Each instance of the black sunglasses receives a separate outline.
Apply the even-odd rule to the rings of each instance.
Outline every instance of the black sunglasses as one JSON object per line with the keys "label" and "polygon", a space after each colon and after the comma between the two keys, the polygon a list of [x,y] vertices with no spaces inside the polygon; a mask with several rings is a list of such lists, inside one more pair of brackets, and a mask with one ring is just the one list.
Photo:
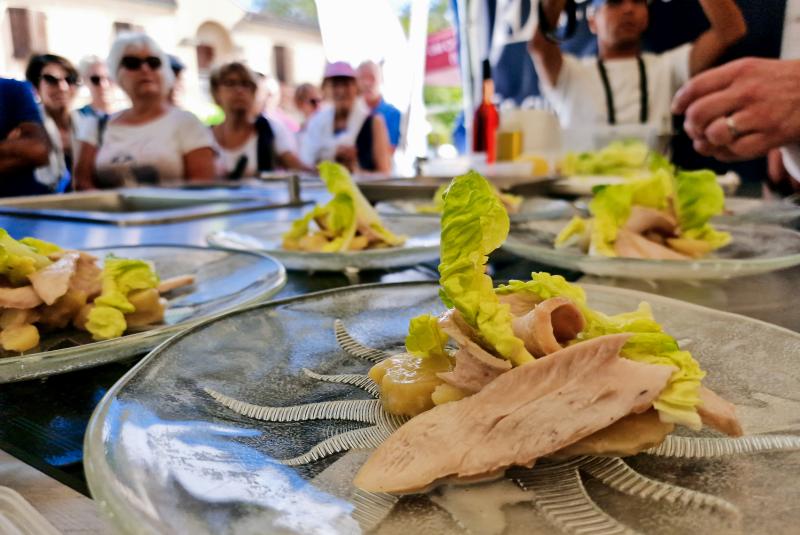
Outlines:
{"label": "black sunglasses", "polygon": [[249,90],[256,90],[256,84],[251,81],[245,80],[227,79],[223,79],[220,83],[221,87],[231,88],[231,89],[239,87]]}
{"label": "black sunglasses", "polygon": [[93,75],[89,77],[90,82],[95,86],[100,86],[103,80],[107,80],[108,78],[104,76],[97,75]]}
{"label": "black sunglasses", "polygon": [[162,66],[162,62],[160,58],[155,56],[151,56],[144,58],[133,56],[123,56],[120,62],[121,66],[128,70],[139,70],[145,62],[151,70],[157,70]]}
{"label": "black sunglasses", "polygon": [[60,85],[61,81],[66,81],[68,85],[73,86],[78,85],[78,80],[77,76],[73,75],[67,75],[66,77],[62,78],[57,77],[50,74],[42,74],[41,79],[49,85],[54,87]]}

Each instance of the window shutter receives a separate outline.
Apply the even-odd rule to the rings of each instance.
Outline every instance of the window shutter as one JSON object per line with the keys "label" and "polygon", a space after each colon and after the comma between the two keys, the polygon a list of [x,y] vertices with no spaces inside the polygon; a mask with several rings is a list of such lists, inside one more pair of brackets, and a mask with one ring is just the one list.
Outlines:
{"label": "window shutter", "polygon": [[13,50],[13,57],[16,59],[27,59],[31,55],[32,49],[31,36],[28,10],[23,8],[7,8],[11,31]]}
{"label": "window shutter", "polygon": [[293,79],[291,56],[291,50],[282,45],[275,45],[273,49],[274,57],[274,70],[276,77],[280,82],[287,83],[292,83]]}

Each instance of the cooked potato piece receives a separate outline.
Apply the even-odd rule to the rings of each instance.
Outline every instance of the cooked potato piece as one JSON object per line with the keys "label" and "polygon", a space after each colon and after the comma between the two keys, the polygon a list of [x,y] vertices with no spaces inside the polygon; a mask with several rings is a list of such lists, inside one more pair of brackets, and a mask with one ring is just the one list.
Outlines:
{"label": "cooked potato piece", "polygon": [[431,397],[434,404],[439,405],[453,401],[457,401],[463,398],[467,395],[463,390],[446,383],[444,383],[436,387]]}
{"label": "cooked potato piece", "polygon": [[0,315],[0,329],[6,329],[10,327],[18,326],[35,323],[39,318],[39,313],[33,309],[4,309]]}
{"label": "cooked potato piece", "polygon": [[0,342],[4,350],[9,351],[24,352],[38,346],[40,339],[38,330],[35,326],[28,324],[14,326],[9,327],[0,332]]}
{"label": "cooked potato piece", "polygon": [[401,354],[389,358],[377,364],[370,369],[369,376],[381,387],[381,400],[386,411],[393,414],[415,416],[432,408],[434,404],[431,396],[436,388],[443,384],[442,380],[437,377],[436,373],[449,370],[436,367],[432,360],[419,358],[409,354]]}
{"label": "cooked potato piece", "polygon": [[125,315],[125,320],[128,327],[134,327],[148,325],[159,322],[163,320],[166,301],[160,297],[159,291],[155,288],[144,290],[139,290],[128,295],[128,300],[135,306],[135,312]]}
{"label": "cooked potato piece", "polygon": [[87,302],[87,294],[83,291],[74,289],[70,289],[51,306],[46,306],[41,308],[41,315],[40,322],[47,327],[59,329],[65,328],[75,317]]}
{"label": "cooked potato piece", "polygon": [[88,303],[80,308],[78,312],[75,316],[73,320],[73,324],[77,329],[86,331],[86,323],[87,323],[89,314],[94,307],[94,303]]}
{"label": "cooked potato piece", "polygon": [[667,240],[668,245],[676,251],[683,254],[696,258],[704,256],[712,251],[712,246],[708,241],[684,238],[671,238]]}
{"label": "cooked potato piece", "polygon": [[349,245],[349,250],[361,250],[365,249],[368,245],[368,238],[363,235],[356,235],[351,241]]}
{"label": "cooked potato piece", "polygon": [[320,233],[313,234],[310,234],[303,237],[299,240],[299,249],[304,251],[317,252],[322,251],[323,247],[329,243],[327,239]]}

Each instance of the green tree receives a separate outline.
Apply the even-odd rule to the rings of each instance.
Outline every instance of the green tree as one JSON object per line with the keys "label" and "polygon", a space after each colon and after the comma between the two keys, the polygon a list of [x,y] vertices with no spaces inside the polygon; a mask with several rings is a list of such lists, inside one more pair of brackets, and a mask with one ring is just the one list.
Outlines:
{"label": "green tree", "polygon": [[293,20],[317,23],[317,15],[316,4],[314,0],[261,0],[256,4],[261,12],[278,17]]}

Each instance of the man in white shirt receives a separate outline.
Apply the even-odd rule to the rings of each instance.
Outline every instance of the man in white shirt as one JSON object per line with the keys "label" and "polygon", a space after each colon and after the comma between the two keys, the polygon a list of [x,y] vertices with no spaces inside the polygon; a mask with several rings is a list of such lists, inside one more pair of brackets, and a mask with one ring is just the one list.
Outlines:
{"label": "man in white shirt", "polygon": [[540,19],[529,47],[543,93],[554,108],[564,128],[610,125],[647,125],[662,134],[671,131],[671,100],[678,88],[692,76],[711,66],[729,46],[743,37],[747,31],[745,21],[734,0],[699,0],[711,27],[694,41],[660,54],[644,53],[641,46],[641,38],[649,23],[648,0],[592,0],[587,12],[590,30],[598,36],[598,57],[580,58],[562,52],[548,28],[554,28],[567,0],[541,0]]}

